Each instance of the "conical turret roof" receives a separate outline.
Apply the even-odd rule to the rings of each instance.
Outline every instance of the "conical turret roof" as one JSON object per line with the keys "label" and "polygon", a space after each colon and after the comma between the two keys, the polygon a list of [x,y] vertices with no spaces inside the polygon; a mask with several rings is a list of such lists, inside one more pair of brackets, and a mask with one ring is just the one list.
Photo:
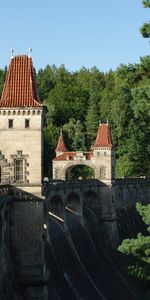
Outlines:
{"label": "conical turret roof", "polygon": [[60,130],[60,133],[58,141],[57,146],[55,150],[56,151],[64,152],[68,150],[67,149],[64,142],[62,132],[62,130]]}
{"label": "conical turret roof", "polygon": [[93,146],[94,147],[112,147],[111,137],[110,132],[109,125],[107,124],[100,124],[98,129],[97,136],[95,143]]}
{"label": "conical turret roof", "polygon": [[2,95],[0,102],[0,107],[41,107],[42,105],[38,97],[36,87],[34,70],[31,57],[25,56],[27,55],[24,55],[20,56],[16,56],[12,58],[9,67],[6,78]]}

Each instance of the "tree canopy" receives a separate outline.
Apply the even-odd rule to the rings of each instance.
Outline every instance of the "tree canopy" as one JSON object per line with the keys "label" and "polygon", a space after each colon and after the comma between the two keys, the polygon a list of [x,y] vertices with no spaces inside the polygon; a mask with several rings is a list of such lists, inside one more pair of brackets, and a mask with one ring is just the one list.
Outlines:
{"label": "tree canopy", "polygon": [[[141,176],[150,177],[150,164],[149,160],[150,154],[150,144],[149,140],[150,128],[150,56],[140,57],[140,62],[137,64],[122,64],[114,71],[111,70],[105,74],[95,67],[91,69],[83,68],[75,72],[69,72],[63,64],[59,67],[46,65],[45,69],[39,70],[36,75],[39,94],[41,100],[48,107],[44,131],[44,172],[43,176],[51,176],[51,161],[54,156],[60,127],[63,127],[63,133],[68,150],[90,150],[95,139],[99,123],[99,121],[104,122],[108,119],[111,131],[113,143],[116,151],[116,177],[139,177]],[[7,70],[0,70],[0,93],[2,93],[2,88]]]}
{"label": "tree canopy", "polygon": [[[128,255],[133,256],[134,260],[133,259],[133,264],[128,267],[129,271],[130,274],[138,278],[139,279],[150,281],[150,235],[146,236],[140,233],[139,232],[136,238],[129,239],[125,239],[122,243],[118,248],[118,250],[126,255]],[[140,204],[142,203],[136,203],[136,208],[138,212],[142,217],[143,220],[148,227],[147,226],[147,230],[150,234],[150,204],[146,205],[147,206]]]}
{"label": "tree canopy", "polygon": [[[149,38],[150,36],[150,22],[145,22],[147,23],[144,23],[140,29],[140,31],[143,37],[145,38]],[[143,1],[143,6],[146,8],[150,8],[150,0],[143,0],[142,3]]]}

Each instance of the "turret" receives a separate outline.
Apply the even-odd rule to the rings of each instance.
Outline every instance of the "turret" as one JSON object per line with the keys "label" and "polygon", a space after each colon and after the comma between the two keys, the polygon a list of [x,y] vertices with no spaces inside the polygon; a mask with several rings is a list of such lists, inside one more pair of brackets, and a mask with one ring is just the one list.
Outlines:
{"label": "turret", "polygon": [[101,180],[102,181],[106,182],[111,181],[114,177],[115,158],[114,153],[113,147],[111,139],[110,131],[108,123],[104,124],[106,123],[101,124],[100,122],[99,126],[95,143],[93,146],[93,160],[97,166],[98,167],[97,170],[96,178]]}
{"label": "turret", "polygon": [[55,150],[56,154],[56,158],[57,157],[67,151],[67,149],[64,142],[62,133],[62,129],[60,129],[60,134],[58,140],[57,146]]}

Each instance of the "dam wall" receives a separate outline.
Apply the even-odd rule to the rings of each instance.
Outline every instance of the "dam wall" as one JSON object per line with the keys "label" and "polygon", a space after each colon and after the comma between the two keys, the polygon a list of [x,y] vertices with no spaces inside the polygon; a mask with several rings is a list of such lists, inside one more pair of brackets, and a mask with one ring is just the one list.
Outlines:
{"label": "dam wall", "polygon": [[15,300],[30,299],[43,300],[47,299],[46,292],[46,283],[44,267],[44,252],[43,229],[43,199],[35,196],[29,193],[27,193],[13,186],[8,186],[0,186],[0,300]]}

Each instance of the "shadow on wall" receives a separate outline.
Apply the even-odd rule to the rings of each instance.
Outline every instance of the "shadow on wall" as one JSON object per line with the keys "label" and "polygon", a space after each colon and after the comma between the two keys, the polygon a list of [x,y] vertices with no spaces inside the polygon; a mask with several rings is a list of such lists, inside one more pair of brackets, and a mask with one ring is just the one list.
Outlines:
{"label": "shadow on wall", "polygon": [[[29,286],[34,288],[36,290],[35,286],[42,286],[44,281],[44,270],[43,242],[42,238],[43,232],[43,199],[32,194],[24,191],[14,186],[9,185],[5,186],[0,185],[0,218],[2,227],[0,239],[2,243],[2,248],[1,257],[3,257],[2,262],[1,269],[5,270],[0,278],[0,290],[3,285],[3,289],[5,289],[4,284],[6,284],[6,278],[10,278],[12,273],[13,282],[12,279],[8,280],[14,286],[19,286],[18,293],[20,288],[22,294],[28,294],[28,290]],[[10,291],[13,296],[7,299],[23,299],[20,296],[14,298],[15,291]],[[8,291],[10,284],[8,284]],[[30,295],[29,297],[25,299],[30,299]]]}

